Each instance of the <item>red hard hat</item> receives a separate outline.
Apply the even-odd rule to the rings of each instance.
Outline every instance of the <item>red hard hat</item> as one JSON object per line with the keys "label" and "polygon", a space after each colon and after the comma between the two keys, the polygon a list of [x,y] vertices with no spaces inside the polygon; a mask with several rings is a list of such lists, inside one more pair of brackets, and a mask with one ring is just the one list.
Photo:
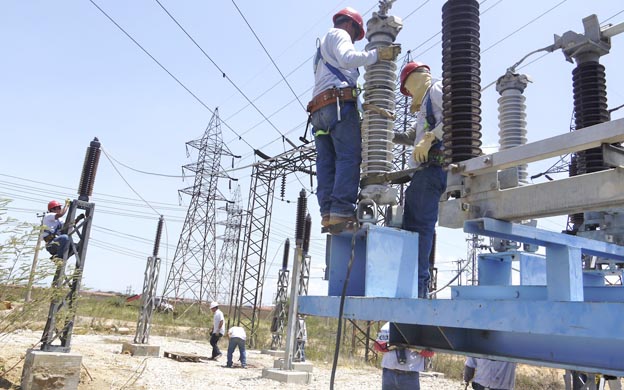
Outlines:
{"label": "red hard hat", "polygon": [[51,211],[53,208],[62,206],[58,201],[54,200],[53,200],[48,203],[48,211]]}
{"label": "red hard hat", "polygon": [[358,41],[364,38],[365,34],[365,30],[362,16],[354,8],[348,7],[341,10],[333,16],[333,22],[335,23],[336,19],[340,16],[347,16],[359,26],[360,30],[359,34],[354,41]]}
{"label": "red hard hat", "polygon": [[426,68],[427,72],[431,72],[429,66],[423,63],[413,61],[406,64],[402,70],[400,76],[400,92],[406,96],[410,96],[409,91],[406,90],[404,86],[405,82],[410,74],[414,71],[420,68]]}

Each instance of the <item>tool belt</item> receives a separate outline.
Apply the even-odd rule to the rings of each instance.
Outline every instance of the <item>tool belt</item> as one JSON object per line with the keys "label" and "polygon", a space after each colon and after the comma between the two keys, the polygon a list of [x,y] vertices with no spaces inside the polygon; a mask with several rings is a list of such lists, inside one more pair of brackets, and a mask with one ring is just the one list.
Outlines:
{"label": "tool belt", "polygon": [[306,111],[311,114],[326,106],[330,104],[335,104],[338,99],[344,102],[355,101],[357,100],[358,92],[357,88],[348,87],[340,89],[336,88],[329,89],[324,91],[317,95],[308,103]]}
{"label": "tool belt", "polygon": [[48,235],[44,237],[43,236],[43,241],[44,240],[46,244],[48,244],[57,236],[54,234],[50,234]]}
{"label": "tool belt", "polygon": [[445,157],[444,155],[444,151],[439,148],[435,147],[431,147],[428,153],[428,159],[425,165],[430,165],[428,166],[434,165],[443,166],[444,164]]}

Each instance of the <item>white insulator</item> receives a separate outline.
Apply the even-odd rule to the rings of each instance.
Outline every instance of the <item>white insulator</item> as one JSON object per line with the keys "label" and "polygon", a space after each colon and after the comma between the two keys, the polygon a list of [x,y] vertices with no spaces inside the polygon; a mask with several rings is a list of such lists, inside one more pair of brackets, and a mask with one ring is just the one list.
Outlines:
{"label": "white insulator", "polygon": [[[362,157],[361,174],[363,178],[373,175],[378,175],[389,173],[393,167],[392,161],[393,157],[392,151],[393,145],[392,141],[393,135],[393,121],[371,110],[365,110],[362,127]],[[363,99],[367,104],[371,104],[390,112],[394,112],[395,104],[394,81],[396,77],[396,63],[387,61],[381,61],[366,68]]]}
{"label": "white insulator", "polygon": [[[500,149],[503,150],[522,145],[527,143],[526,116],[526,111],[525,98],[520,90],[513,88],[501,91],[501,96],[498,100],[499,106],[499,139]],[[524,184],[528,183],[527,179],[528,175],[527,170],[527,164],[517,166],[519,183]]]}
{"label": "white insulator", "polygon": [[[395,85],[397,65],[391,61],[378,61],[377,63],[367,66],[364,76],[363,97],[366,109],[363,114],[362,130],[362,153],[361,176],[365,183],[367,178],[382,176],[392,171],[393,167],[393,120],[378,113],[383,111],[393,114],[395,110]],[[393,43],[402,27],[402,20],[395,16],[387,15],[387,9],[380,13],[374,12],[371,18],[367,23],[367,37],[370,41],[366,46],[366,50],[370,51],[382,46],[387,46]],[[396,192],[390,187],[388,182],[384,184],[364,184],[360,196],[364,199],[374,200],[378,205],[396,203]]]}

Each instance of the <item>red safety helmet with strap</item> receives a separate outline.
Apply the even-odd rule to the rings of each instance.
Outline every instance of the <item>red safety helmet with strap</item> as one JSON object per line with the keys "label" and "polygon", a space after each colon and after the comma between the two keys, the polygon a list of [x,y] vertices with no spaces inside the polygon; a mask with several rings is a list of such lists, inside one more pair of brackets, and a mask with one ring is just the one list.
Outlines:
{"label": "red safety helmet with strap", "polygon": [[53,208],[58,207],[62,207],[61,203],[55,200],[53,200],[48,203],[48,211],[52,211]]}
{"label": "red safety helmet with strap", "polygon": [[400,92],[406,96],[410,96],[409,92],[404,86],[407,79],[410,74],[418,69],[426,69],[429,74],[430,72],[430,67],[426,64],[414,61],[411,61],[405,65],[401,72],[400,77]]}
{"label": "red safety helmet with strap", "polygon": [[334,15],[332,20],[335,24],[337,18],[340,16],[346,16],[348,17],[359,26],[359,33],[355,40],[358,41],[364,38],[365,34],[365,30],[362,16],[354,8],[348,7],[341,10]]}

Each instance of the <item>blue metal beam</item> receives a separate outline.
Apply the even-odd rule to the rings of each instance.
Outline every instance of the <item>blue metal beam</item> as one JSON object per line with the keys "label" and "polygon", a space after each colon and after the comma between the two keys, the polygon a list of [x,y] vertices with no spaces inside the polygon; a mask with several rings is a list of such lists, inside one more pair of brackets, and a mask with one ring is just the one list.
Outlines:
{"label": "blue metal beam", "polygon": [[[379,321],[390,320],[399,324],[405,335],[405,342],[410,345],[475,356],[494,356],[500,359],[537,364],[624,376],[624,333],[622,329],[621,313],[624,313],[624,302],[565,302],[518,300],[434,300],[360,297],[345,297],[344,317],[349,319]],[[340,297],[307,296],[299,299],[299,312],[311,315],[337,317]],[[472,287],[476,290],[484,287]]]}

